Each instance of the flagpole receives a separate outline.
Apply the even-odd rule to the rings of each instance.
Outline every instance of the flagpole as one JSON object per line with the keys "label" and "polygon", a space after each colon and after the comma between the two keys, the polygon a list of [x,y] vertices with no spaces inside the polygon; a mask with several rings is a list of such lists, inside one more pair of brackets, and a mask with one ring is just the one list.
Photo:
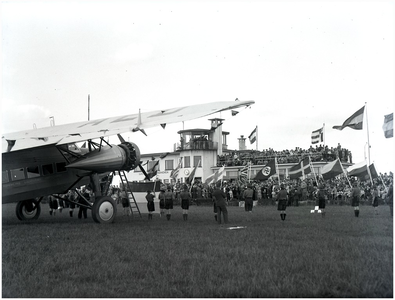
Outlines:
{"label": "flagpole", "polygon": [[325,134],[326,136],[325,131],[325,123],[323,123],[323,137],[324,149],[325,147]]}
{"label": "flagpole", "polygon": [[343,167],[342,162],[341,164],[340,159],[339,161],[341,166],[343,173],[347,180],[350,186],[351,189],[352,187],[352,186],[350,182],[346,172]]}
{"label": "flagpole", "polygon": [[310,167],[313,172],[314,176],[317,186],[318,188],[318,183],[314,169],[315,168],[311,166],[314,165],[312,163],[310,155],[309,156]]}
{"label": "flagpole", "polygon": [[281,184],[280,181],[280,176],[278,168],[277,155],[275,155],[275,164],[276,172],[278,175],[279,186]]}
{"label": "flagpole", "polygon": [[367,102],[365,102],[365,107],[366,117],[367,133],[368,149],[368,164],[370,167],[370,149],[369,134],[368,121],[367,110],[366,105],[367,107]]}
{"label": "flagpole", "polygon": [[258,127],[256,124],[256,149],[258,152]]}

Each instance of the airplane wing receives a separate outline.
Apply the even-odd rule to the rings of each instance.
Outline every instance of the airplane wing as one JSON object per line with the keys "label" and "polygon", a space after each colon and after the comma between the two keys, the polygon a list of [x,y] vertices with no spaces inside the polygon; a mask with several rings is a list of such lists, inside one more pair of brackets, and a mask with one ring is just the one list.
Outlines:
{"label": "airplane wing", "polygon": [[141,130],[161,125],[180,122],[199,118],[223,111],[235,109],[254,104],[254,101],[228,101],[226,102],[217,102],[166,109],[143,113],[133,114],[121,116],[55,126],[29,130],[6,134],[2,135],[2,152],[7,152],[54,144],[59,145],[65,144],[114,135],[127,132]]}

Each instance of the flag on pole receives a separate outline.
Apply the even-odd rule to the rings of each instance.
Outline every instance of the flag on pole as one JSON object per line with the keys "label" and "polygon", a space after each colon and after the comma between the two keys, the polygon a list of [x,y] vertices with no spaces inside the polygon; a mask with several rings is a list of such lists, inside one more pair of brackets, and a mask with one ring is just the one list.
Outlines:
{"label": "flag on pole", "polygon": [[243,166],[243,168],[239,170],[239,174],[238,178],[241,183],[246,183],[248,180],[249,165],[245,165],[247,166]]}
{"label": "flag on pole", "polygon": [[319,129],[312,132],[311,137],[311,142],[312,144],[316,144],[322,142],[323,142],[323,127]]}
{"label": "flag on pole", "polygon": [[321,174],[324,180],[330,179],[335,177],[338,175],[343,173],[343,171],[341,163],[338,157],[336,160],[327,164],[323,166],[321,170]]}
{"label": "flag on pole", "polygon": [[188,184],[192,184],[195,177],[195,175],[197,168],[200,164],[201,160],[200,159],[197,165],[196,165],[191,173],[186,180],[187,185]]}
{"label": "flag on pole", "polygon": [[177,166],[174,170],[171,171],[170,177],[175,181],[176,181],[176,179],[178,176],[180,169],[182,165],[182,156],[179,160],[179,162]]}
{"label": "flag on pole", "polygon": [[303,177],[307,174],[311,173],[311,167],[309,157],[307,157],[305,158],[297,164],[290,168],[289,173],[290,179],[297,179],[301,177]]}
{"label": "flag on pole", "polygon": [[254,179],[255,180],[266,180],[276,173],[276,169],[275,160],[273,159],[274,160],[270,160],[256,175]]}
{"label": "flag on pole", "polygon": [[385,138],[389,138],[393,137],[393,113],[389,114],[384,116],[384,123],[382,127],[384,132]]}
{"label": "flag on pole", "polygon": [[354,176],[358,177],[361,181],[369,180],[371,175],[372,179],[377,178],[378,178],[378,174],[373,163],[369,166],[369,170],[368,170],[366,161],[364,161],[349,167],[346,171],[347,171],[348,176]]}
{"label": "flag on pole", "polygon": [[345,127],[349,127],[353,129],[360,130],[362,130],[363,126],[363,117],[365,105],[363,107],[354,113],[354,114],[344,121],[344,123],[340,126],[333,126],[333,129],[343,130]]}
{"label": "flag on pole", "polygon": [[218,181],[223,180],[223,178],[225,171],[225,166],[223,166],[214,173],[207,177],[206,181],[205,179],[205,184],[213,184],[217,182]]}
{"label": "flag on pole", "polygon": [[150,179],[157,175],[157,172],[159,168],[159,161],[160,160],[156,161],[154,165],[148,170],[147,171],[147,175],[146,179],[148,180],[152,180]]}
{"label": "flag on pole", "polygon": [[248,138],[249,138],[250,142],[250,144],[253,144],[256,140],[256,135],[257,127],[255,127],[255,128],[251,133]]}

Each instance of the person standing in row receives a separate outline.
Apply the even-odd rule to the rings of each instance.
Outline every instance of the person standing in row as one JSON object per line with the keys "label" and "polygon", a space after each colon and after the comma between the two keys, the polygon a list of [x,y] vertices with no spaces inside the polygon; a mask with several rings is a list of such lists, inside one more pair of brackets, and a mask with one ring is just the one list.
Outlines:
{"label": "person standing in row", "polygon": [[173,203],[174,195],[171,189],[171,186],[169,185],[167,186],[167,190],[164,194],[165,200],[165,204],[166,214],[167,220],[170,220],[171,216],[171,211],[173,208]]}
{"label": "person standing in row", "polygon": [[374,208],[375,213],[377,216],[378,212],[377,207],[378,207],[379,197],[379,193],[378,189],[376,185],[373,185],[372,194],[373,199],[372,200],[372,204]]}
{"label": "person standing in row", "polygon": [[283,220],[284,221],[286,217],[286,211],[285,213],[286,208],[288,195],[284,185],[282,183],[280,190],[277,195],[278,205],[278,211],[280,211],[281,220]]}
{"label": "person standing in row", "polygon": [[165,204],[165,189],[166,188],[162,187],[160,188],[160,192],[158,197],[159,201],[160,212],[160,216],[161,218],[163,214],[164,216]]}
{"label": "person standing in row", "polygon": [[146,200],[147,200],[148,218],[150,220],[152,220],[152,215],[155,210],[155,206],[154,201],[155,195],[152,194],[150,190],[147,191]]}
{"label": "person standing in row", "polygon": [[188,217],[189,203],[190,205],[191,196],[189,192],[188,193],[188,189],[187,185],[183,185],[182,190],[178,196],[181,202],[181,207],[183,211],[183,217],[184,221],[187,221]]}
{"label": "person standing in row", "polygon": [[325,204],[326,206],[325,200],[325,196],[324,185],[322,184],[319,185],[318,196],[318,200],[319,208],[321,211],[322,218],[323,217],[325,217]]}
{"label": "person standing in row", "polygon": [[350,197],[352,202],[352,207],[354,207],[354,211],[355,217],[359,217],[359,204],[361,196],[361,191],[359,187],[358,188],[358,183],[355,181],[353,184],[353,188],[351,191]]}
{"label": "person standing in row", "polygon": [[243,193],[243,198],[245,201],[245,211],[248,212],[248,221],[251,221],[251,217],[253,206],[253,196],[254,192],[252,189],[252,187],[250,183],[249,185],[248,183],[247,188]]}
{"label": "person standing in row", "polygon": [[227,224],[228,222],[228,214],[226,206],[226,195],[221,189],[221,181],[217,181],[215,188],[212,193],[212,198],[215,203],[217,210],[217,220],[220,225],[221,223],[221,214],[223,215],[224,219],[224,223]]}

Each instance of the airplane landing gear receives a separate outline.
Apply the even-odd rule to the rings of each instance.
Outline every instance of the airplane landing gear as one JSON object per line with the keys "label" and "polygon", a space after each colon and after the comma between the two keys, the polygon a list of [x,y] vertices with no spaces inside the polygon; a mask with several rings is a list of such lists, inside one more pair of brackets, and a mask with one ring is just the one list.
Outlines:
{"label": "airplane landing gear", "polygon": [[41,207],[39,201],[38,201],[34,199],[28,199],[30,200],[19,201],[16,207],[16,214],[19,220],[34,220],[38,218],[41,212]]}
{"label": "airplane landing gear", "polygon": [[104,197],[100,197],[96,198],[92,208],[92,217],[96,223],[112,223],[114,220],[116,215],[117,209],[116,203],[114,201],[111,197],[107,196],[102,196]]}

